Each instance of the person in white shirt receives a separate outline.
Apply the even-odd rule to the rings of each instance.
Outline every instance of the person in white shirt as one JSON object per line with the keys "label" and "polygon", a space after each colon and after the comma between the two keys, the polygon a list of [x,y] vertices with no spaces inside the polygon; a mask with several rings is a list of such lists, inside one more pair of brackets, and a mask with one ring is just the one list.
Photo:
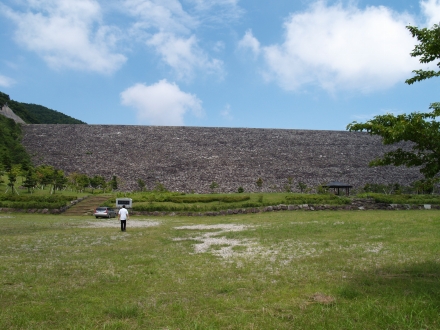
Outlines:
{"label": "person in white shirt", "polygon": [[121,231],[126,231],[126,220],[130,219],[129,218],[129,214],[128,211],[125,207],[124,204],[120,210],[119,209],[118,216],[118,220],[120,221],[121,225]]}

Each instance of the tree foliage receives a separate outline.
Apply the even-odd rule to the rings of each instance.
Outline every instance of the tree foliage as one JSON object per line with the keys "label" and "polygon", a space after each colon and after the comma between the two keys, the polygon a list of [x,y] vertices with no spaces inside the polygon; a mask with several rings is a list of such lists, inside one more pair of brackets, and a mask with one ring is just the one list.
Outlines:
{"label": "tree foliage", "polygon": [[391,114],[376,116],[371,120],[364,123],[353,122],[347,126],[348,130],[353,131],[365,131],[372,135],[377,135],[381,136],[385,145],[394,144],[403,141],[408,141],[412,142],[410,147],[405,149],[401,147],[386,153],[381,157],[370,162],[370,166],[374,166],[393,165],[397,166],[404,165],[408,167],[421,166],[420,172],[427,178],[433,178],[440,170],[440,123],[434,119],[440,115],[440,103],[435,103],[430,106],[434,110],[428,113],[416,113],[395,115]]}
{"label": "tree foliage", "polygon": [[15,101],[11,99],[7,94],[0,92],[0,107],[6,104],[13,112],[27,123],[30,124],[85,124],[85,123],[55,110],[50,109],[46,107],[40,105],[24,103]]}
{"label": "tree foliage", "polygon": [[25,175],[25,181],[23,182],[23,186],[27,188],[29,193],[31,192],[31,189],[34,189],[37,183],[37,178],[36,174],[33,169],[28,169],[28,170]]}
{"label": "tree foliage", "polygon": [[[372,135],[376,135],[381,136],[385,145],[395,144],[401,142],[411,142],[404,147],[400,147],[393,151],[387,152],[381,157],[370,162],[370,166],[374,166],[393,165],[397,166],[404,165],[408,167],[419,166],[421,167],[420,171],[427,179],[436,176],[440,171],[440,124],[436,119],[440,114],[440,103],[434,103],[430,105],[431,112],[423,113],[416,112],[398,115],[388,114],[376,116],[372,119],[364,123],[351,122],[346,128],[350,131],[365,131]],[[420,57],[419,61],[422,63],[429,63],[440,59],[440,26],[434,25],[431,29],[425,28],[420,29],[416,27],[409,26],[407,27],[413,35],[420,42],[415,47],[410,56]],[[414,70],[415,76],[405,81],[409,84],[433,77],[440,76],[440,71],[426,70]],[[440,61],[436,66],[440,66]]]}
{"label": "tree foliage", "polygon": [[[439,61],[435,64],[440,68],[440,26],[436,24],[431,28],[420,28],[412,26],[407,26],[413,37],[417,38],[419,42],[410,54],[413,57],[419,57],[420,63],[427,64],[435,61]],[[406,84],[414,84],[412,83],[435,77],[440,76],[440,71],[419,69],[421,70],[413,70],[415,76],[406,80]]]}
{"label": "tree foliage", "polygon": [[4,116],[0,115],[0,164],[3,164],[7,171],[14,164],[19,164],[30,163],[30,158],[23,146],[21,144],[22,133],[20,125],[15,123],[13,120]]}
{"label": "tree foliage", "polygon": [[43,106],[35,104],[21,103],[24,107],[39,123],[50,124],[87,124],[80,120],[71,117],[55,110],[53,110]]}
{"label": "tree foliage", "polygon": [[217,182],[213,181],[210,185],[209,188],[210,188],[212,193],[214,193],[217,188],[219,188],[219,184]]}

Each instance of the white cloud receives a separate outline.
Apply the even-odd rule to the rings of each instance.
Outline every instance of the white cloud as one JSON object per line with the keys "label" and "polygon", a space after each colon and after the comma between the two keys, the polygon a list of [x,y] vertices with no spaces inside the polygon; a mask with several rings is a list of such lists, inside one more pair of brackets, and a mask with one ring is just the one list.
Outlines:
{"label": "white cloud", "polygon": [[253,35],[252,30],[247,30],[243,38],[239,41],[238,46],[239,49],[244,49],[244,50],[248,49],[252,51],[255,55],[259,55],[261,50],[260,43]]}
{"label": "white cloud", "polygon": [[147,45],[154,46],[156,50],[161,56],[163,61],[176,71],[178,79],[191,79],[195,70],[200,69],[207,73],[222,75],[222,70],[223,62],[217,59],[210,59],[208,55],[203,50],[199,48],[196,37],[193,35],[188,38],[180,37],[173,34],[161,33],[156,33],[147,43]]}
{"label": "white cloud", "polygon": [[420,1],[420,5],[423,13],[426,18],[426,24],[429,28],[430,27],[435,24],[440,24],[440,0],[428,0],[424,1]]}
{"label": "white cloud", "polygon": [[240,45],[253,49],[254,53],[260,50],[267,66],[266,78],[275,81],[286,90],[299,90],[307,85],[314,85],[331,92],[338,90],[355,90],[365,92],[387,88],[409,77],[412,69],[418,67],[418,61],[408,55],[414,46],[414,41],[405,26],[413,22],[413,18],[407,14],[399,14],[385,7],[369,7],[362,9],[350,5],[346,7],[340,4],[330,6],[321,1],[312,5],[307,11],[290,15],[284,24],[285,38],[284,43],[263,47],[259,46],[258,42],[248,30]]}
{"label": "white cloud", "polygon": [[[191,14],[184,10],[180,2],[176,0],[124,0],[124,7],[127,12],[136,19],[132,27],[131,34],[134,38],[143,40],[148,46],[152,47],[160,57],[162,61],[173,69],[176,74],[176,78],[180,80],[191,80],[198,69],[205,73],[223,76],[223,62],[210,56],[207,52],[202,49],[198,40],[195,35],[195,31],[201,24],[203,18],[196,14]],[[206,10],[212,10],[212,6],[220,1],[206,1],[190,0],[189,2],[199,9],[203,7]],[[222,2],[235,2],[230,0]]]}
{"label": "white cloud", "polygon": [[207,20],[208,22],[223,23],[233,21],[238,19],[244,14],[244,10],[238,6],[238,0],[186,0],[190,3],[194,3],[194,8],[200,17],[199,19],[206,22]]}
{"label": "white cloud", "polygon": [[148,29],[155,29],[161,31],[166,31],[170,33],[190,33],[190,31],[198,25],[197,19],[196,19],[184,11],[179,1],[175,0],[124,0],[122,4],[127,12],[134,17],[138,18],[134,26],[135,30],[136,31]]}
{"label": "white cloud", "polygon": [[15,82],[13,79],[6,76],[0,74],[0,87],[8,87],[12,86]]}
{"label": "white cloud", "polygon": [[233,117],[231,112],[231,108],[229,104],[227,104],[224,109],[220,113],[223,118],[229,121],[233,120]]}
{"label": "white cloud", "polygon": [[18,43],[42,57],[51,68],[59,69],[64,67],[91,71],[108,74],[118,69],[126,60],[125,56],[113,51],[117,37],[117,30],[101,24],[101,9],[99,3],[94,0],[77,0],[73,1],[65,0],[26,0],[26,11],[15,11],[5,5],[0,5],[0,10],[16,24],[15,38]]}
{"label": "white cloud", "polygon": [[184,125],[184,117],[186,113],[191,112],[197,116],[203,115],[202,101],[194,95],[182,92],[176,84],[167,82],[167,80],[162,80],[157,83],[149,86],[139,83],[127,89],[121,93],[121,103],[125,106],[129,106],[136,109],[138,118],[141,123],[146,123],[156,125],[164,125],[177,126]]}

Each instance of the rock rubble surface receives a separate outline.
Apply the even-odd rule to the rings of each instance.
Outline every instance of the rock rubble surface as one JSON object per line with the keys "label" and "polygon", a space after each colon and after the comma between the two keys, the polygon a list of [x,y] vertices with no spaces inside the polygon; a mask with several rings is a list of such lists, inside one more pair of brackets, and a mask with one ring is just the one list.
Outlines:
{"label": "rock rubble surface", "polygon": [[368,167],[369,161],[396,147],[382,145],[380,138],[357,132],[277,129],[134,126],[101,125],[23,125],[23,144],[32,157],[35,165],[46,164],[64,170],[66,174],[77,172],[93,175],[102,175],[108,180],[114,175],[121,179],[120,190],[137,190],[137,179],[144,180],[150,190],[159,182],[172,191],[207,193],[211,191],[209,187],[213,180],[219,184],[218,192],[236,192],[239,186],[247,192],[260,191],[255,182],[260,176],[263,180],[261,191],[282,191],[291,176],[293,190],[298,191],[297,183],[301,181],[312,187],[332,181],[338,181],[350,184],[356,189],[368,183],[397,183],[406,185],[421,178],[418,169],[392,166],[373,168]]}

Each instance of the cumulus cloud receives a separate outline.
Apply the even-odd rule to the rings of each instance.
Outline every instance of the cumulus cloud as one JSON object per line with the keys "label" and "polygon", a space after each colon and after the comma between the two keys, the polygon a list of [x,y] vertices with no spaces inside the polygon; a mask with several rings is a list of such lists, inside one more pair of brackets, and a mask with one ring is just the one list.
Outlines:
{"label": "cumulus cloud", "polygon": [[[191,80],[198,70],[208,74],[213,74],[223,77],[223,62],[210,56],[207,52],[203,50],[194,32],[200,26],[202,19],[196,15],[191,15],[183,9],[181,3],[176,0],[124,0],[124,6],[125,10],[136,19],[131,31],[132,35],[136,38],[143,38],[145,43],[154,49],[164,63],[171,67],[179,80]],[[207,10],[212,7],[214,3],[222,1],[195,1],[189,1],[197,7],[200,6]]]}
{"label": "cumulus cloud", "polygon": [[18,43],[31,51],[35,52],[44,59],[49,66],[56,69],[65,68],[71,68],[92,71],[109,74],[118,69],[126,60],[125,56],[113,51],[117,37],[117,30],[101,24],[101,8],[98,2],[94,0],[77,0],[73,1],[65,0],[27,0],[23,11],[14,10],[4,5],[0,6],[1,11],[16,24],[15,38]]}
{"label": "cumulus cloud", "polygon": [[405,26],[415,21],[410,15],[397,13],[385,7],[370,7],[360,9],[352,5],[344,6],[340,4],[329,5],[322,1],[312,5],[308,10],[290,15],[284,23],[285,37],[284,43],[262,47],[249,30],[240,42],[240,46],[252,49],[254,53],[260,52],[267,67],[265,78],[275,81],[286,90],[298,90],[308,85],[314,85],[331,92],[338,90],[355,90],[366,92],[387,88],[407,78],[413,68],[417,67],[418,61],[408,55],[414,46],[414,41]]}
{"label": "cumulus cloud", "polygon": [[0,74],[0,87],[8,87],[12,86],[15,82],[13,79],[6,76]]}
{"label": "cumulus cloud", "polygon": [[252,30],[247,30],[243,38],[239,41],[238,46],[239,49],[249,50],[256,55],[259,55],[260,51],[260,43],[253,35]]}
{"label": "cumulus cloud", "polygon": [[182,7],[180,2],[176,0],[124,0],[122,3],[123,8],[132,16],[138,18],[134,26],[136,33],[140,30],[151,29],[176,33],[188,33],[198,25],[197,19],[188,14]]}
{"label": "cumulus cloud", "polygon": [[194,73],[197,69],[201,69],[208,73],[222,74],[222,61],[215,59],[210,59],[198,45],[196,37],[192,36],[185,38],[178,37],[173,34],[162,33],[158,33],[151,38],[147,43],[147,44],[155,47],[157,52],[161,55],[163,61],[174,69],[179,79],[191,79]]}
{"label": "cumulus cloud", "polygon": [[421,1],[420,5],[423,13],[426,18],[426,24],[429,28],[430,27],[435,24],[440,24],[440,0],[428,0],[424,1]]}
{"label": "cumulus cloud", "polygon": [[121,105],[133,107],[137,112],[137,116],[140,122],[155,125],[164,125],[177,126],[184,125],[184,115],[189,112],[197,116],[203,115],[202,101],[194,95],[181,91],[179,87],[174,83],[170,83],[166,80],[160,80],[158,83],[148,86],[144,84],[137,84],[127,89],[121,93]]}

